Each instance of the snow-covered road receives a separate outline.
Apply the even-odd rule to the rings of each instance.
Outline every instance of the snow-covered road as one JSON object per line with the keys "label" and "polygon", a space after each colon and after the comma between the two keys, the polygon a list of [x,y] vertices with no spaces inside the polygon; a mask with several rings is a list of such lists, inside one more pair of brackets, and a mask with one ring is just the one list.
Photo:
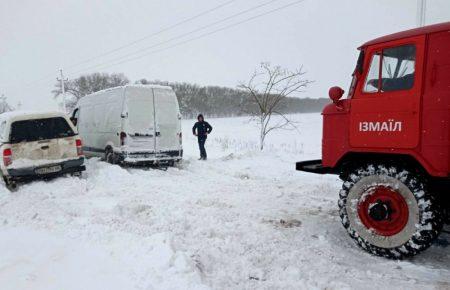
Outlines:
{"label": "snow-covered road", "polygon": [[48,182],[36,182],[22,186],[17,192],[11,193],[0,187],[0,289],[276,289],[450,289],[450,236],[442,235],[438,243],[425,253],[411,260],[391,261],[371,256],[357,248],[340,224],[336,202],[340,183],[336,176],[316,176],[294,171],[294,161],[320,157],[321,119],[319,114],[296,115],[300,131],[280,131],[269,137],[266,151],[258,152],[257,129],[243,118],[209,120],[214,129],[207,143],[209,158],[207,162],[197,161],[197,145],[190,131],[193,120],[183,122],[185,161],[179,168],[171,168],[167,171],[132,169],[125,169],[92,159],[88,161],[87,170],[83,178],[61,178]]}

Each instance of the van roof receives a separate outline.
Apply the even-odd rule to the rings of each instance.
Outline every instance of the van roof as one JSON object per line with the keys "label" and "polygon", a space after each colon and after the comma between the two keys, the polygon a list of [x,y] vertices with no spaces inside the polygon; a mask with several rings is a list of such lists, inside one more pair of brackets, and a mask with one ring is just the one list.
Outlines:
{"label": "van roof", "polygon": [[130,85],[119,86],[102,90],[98,91],[88,95],[87,96],[95,95],[119,89],[123,89],[128,87],[141,88],[155,88],[172,90],[173,89],[169,86],[158,85],[148,84],[150,85],[139,84],[128,84]]}
{"label": "van roof", "polygon": [[17,111],[6,112],[1,114],[0,115],[0,122],[7,121],[12,122],[22,120],[41,118],[66,117],[65,113],[54,111],[27,111],[19,110]]}
{"label": "van roof", "polygon": [[405,38],[429,34],[437,32],[447,31],[450,32],[450,22],[441,23],[408,30],[380,37],[367,42],[362,45],[359,49],[372,45],[386,42]]}

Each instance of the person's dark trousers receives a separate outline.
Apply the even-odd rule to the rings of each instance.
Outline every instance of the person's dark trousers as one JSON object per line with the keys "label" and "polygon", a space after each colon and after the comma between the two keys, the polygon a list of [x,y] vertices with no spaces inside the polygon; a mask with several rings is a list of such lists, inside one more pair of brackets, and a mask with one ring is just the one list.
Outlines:
{"label": "person's dark trousers", "polygon": [[206,138],[198,138],[199,147],[200,151],[200,157],[204,159],[208,158],[207,157],[207,155],[205,147]]}

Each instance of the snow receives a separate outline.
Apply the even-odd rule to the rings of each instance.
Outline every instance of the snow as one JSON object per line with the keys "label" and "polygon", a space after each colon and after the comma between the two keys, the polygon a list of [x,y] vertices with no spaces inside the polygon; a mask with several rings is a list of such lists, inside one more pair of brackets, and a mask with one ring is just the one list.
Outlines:
{"label": "snow", "polygon": [[320,158],[321,117],[318,113],[292,116],[299,122],[299,131],[279,131],[268,137],[265,152],[258,151],[258,130],[244,118],[222,119],[208,119],[214,129],[207,142],[208,161],[198,161],[196,139],[190,134],[193,120],[183,121],[185,159],[180,167],[162,170],[125,169],[92,159],[87,162],[87,170],[82,178],[66,177],[47,182],[41,181],[21,186],[17,192],[12,193],[0,187],[0,283],[2,289],[272,289],[376,289],[388,288],[409,289],[445,289],[450,287],[450,251],[448,246],[449,236],[443,234],[439,242],[426,252],[411,260],[391,261],[369,255],[355,245],[341,225],[337,209],[337,199],[341,183],[336,176],[320,176],[295,171],[295,161]]}
{"label": "snow", "polygon": [[129,84],[127,85],[121,86],[117,86],[115,87],[102,90],[98,91],[87,96],[86,97],[96,96],[97,95],[102,94],[109,91],[119,90],[128,88],[132,87],[133,88],[138,88],[157,89],[161,89],[168,90],[172,91],[172,88],[169,86],[160,85],[152,84]]}

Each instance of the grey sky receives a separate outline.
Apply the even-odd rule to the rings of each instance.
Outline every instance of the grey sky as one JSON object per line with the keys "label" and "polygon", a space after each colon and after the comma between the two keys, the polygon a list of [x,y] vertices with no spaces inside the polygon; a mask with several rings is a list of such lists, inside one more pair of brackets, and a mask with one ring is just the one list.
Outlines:
{"label": "grey sky", "polygon": [[[414,27],[416,23],[416,0],[305,0],[304,2],[252,21],[189,43],[147,56],[138,60],[103,69],[91,69],[83,72],[123,72],[133,81],[141,78],[191,82],[235,87],[239,81],[247,79],[259,62],[266,61],[294,69],[303,64],[308,78],[315,81],[303,96],[308,97],[326,97],[329,86],[339,85],[347,89],[356,59],[356,48],[364,42],[380,35]],[[4,93],[13,105],[21,101],[26,109],[55,109],[56,105],[50,94],[60,67],[64,68],[143,37],[227,1],[223,0],[88,0],[83,1],[29,0],[0,0],[0,93]],[[101,63],[107,63],[120,56],[169,39],[262,3],[269,0],[238,0],[219,10],[114,54],[66,71],[71,78],[79,75],[76,71]],[[428,0],[427,24],[450,21],[450,0]],[[264,7],[181,40],[210,31],[295,1],[291,0],[278,0]]]}

